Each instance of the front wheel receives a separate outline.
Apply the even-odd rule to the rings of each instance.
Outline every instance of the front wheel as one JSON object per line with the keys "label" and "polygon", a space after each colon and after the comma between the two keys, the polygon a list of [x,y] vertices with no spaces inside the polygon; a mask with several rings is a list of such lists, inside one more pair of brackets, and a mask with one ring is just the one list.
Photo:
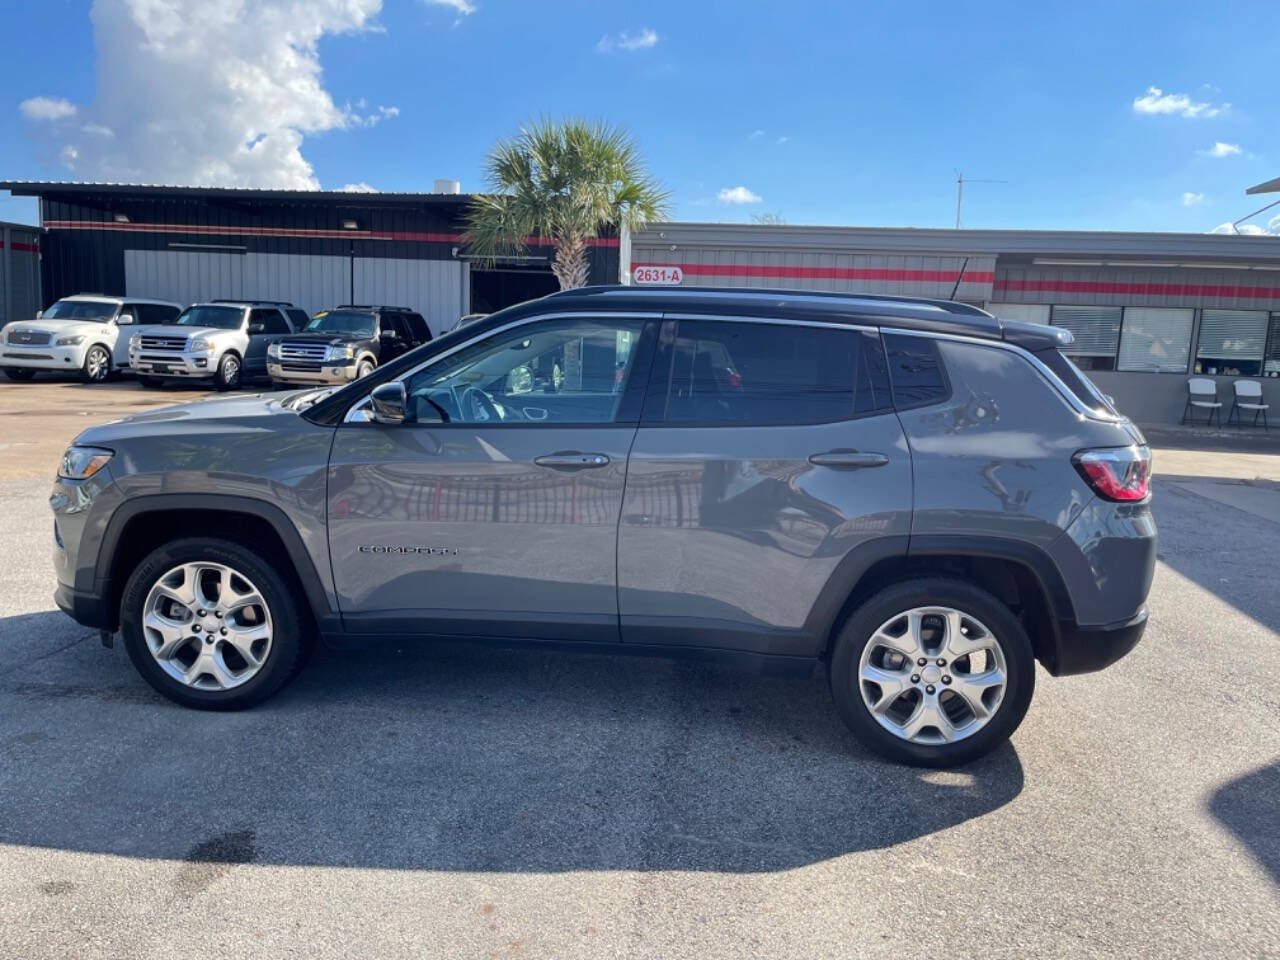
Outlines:
{"label": "front wheel", "polygon": [[369,358],[364,358],[359,363],[357,369],[356,378],[361,379],[372,373],[376,367],[376,362]]}
{"label": "front wheel", "polygon": [[1034,689],[1034,657],[1029,639],[1017,617],[993,595],[968,583],[944,578],[926,578],[894,585],[877,593],[853,614],[838,636],[829,669],[833,697],[846,724],[865,745],[892,760],[921,766],[948,767],[979,758],[1007,740],[1026,714]]}
{"label": "front wheel", "polygon": [[100,383],[106,381],[111,373],[111,355],[106,348],[100,345],[93,345],[86,353],[81,370],[81,379],[87,383]]}
{"label": "front wheel", "polygon": [[3,370],[6,377],[11,380],[18,382],[25,382],[30,381],[34,378],[36,371],[30,368],[4,367]]}
{"label": "front wheel", "polygon": [[122,600],[121,627],[124,645],[137,670],[156,691],[185,706],[213,710],[235,710],[255,705],[278,691],[301,667],[305,646],[301,618],[293,592],[269,562],[236,543],[213,538],[187,538],[157,548],[142,561],[127,581]]}
{"label": "front wheel", "polygon": [[238,388],[241,382],[242,370],[240,358],[235,353],[227,353],[219,361],[214,378],[216,390],[227,391]]}

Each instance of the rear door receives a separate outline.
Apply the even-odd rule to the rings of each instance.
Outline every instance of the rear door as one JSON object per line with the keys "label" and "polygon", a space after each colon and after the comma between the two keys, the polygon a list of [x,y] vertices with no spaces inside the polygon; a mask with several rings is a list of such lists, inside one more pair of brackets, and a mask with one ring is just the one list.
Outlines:
{"label": "rear door", "polygon": [[882,344],[878,332],[831,324],[670,316],[664,323],[641,425],[630,456],[618,547],[620,625],[624,641],[718,647],[811,656],[820,650],[828,626],[860,570],[881,557],[905,554],[911,519],[911,460],[902,429],[892,409]]}
{"label": "rear door", "polygon": [[329,468],[329,534],[333,572],[344,619],[351,631],[617,641],[616,539],[629,450],[635,433],[657,330],[656,319],[633,315],[574,316],[536,319],[482,335],[405,375],[410,421],[401,424],[345,423],[336,430]]}
{"label": "rear door", "polygon": [[246,375],[254,377],[264,377],[266,373],[266,351],[268,346],[291,332],[290,327],[280,309],[272,308],[253,308],[250,312],[248,329],[249,335],[244,365]]}

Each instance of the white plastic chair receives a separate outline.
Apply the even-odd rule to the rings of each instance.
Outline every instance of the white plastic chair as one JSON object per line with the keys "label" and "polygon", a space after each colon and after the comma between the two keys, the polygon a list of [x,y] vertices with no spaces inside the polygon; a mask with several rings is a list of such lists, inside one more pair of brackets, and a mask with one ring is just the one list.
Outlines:
{"label": "white plastic chair", "polygon": [[1217,398],[1217,384],[1214,379],[1203,377],[1192,377],[1187,381],[1188,395],[1181,423],[1187,423],[1189,418],[1194,424],[1194,412],[1196,408],[1208,410],[1206,424],[1212,424],[1215,413],[1221,426],[1220,410],[1223,404]]}
{"label": "white plastic chair", "polygon": [[1258,380],[1238,379],[1233,382],[1234,396],[1227,424],[1232,424],[1233,417],[1238,425],[1243,425],[1241,411],[1253,411],[1252,425],[1256,427],[1260,415],[1264,429],[1268,431],[1267,416],[1268,404],[1262,400],[1262,385]]}

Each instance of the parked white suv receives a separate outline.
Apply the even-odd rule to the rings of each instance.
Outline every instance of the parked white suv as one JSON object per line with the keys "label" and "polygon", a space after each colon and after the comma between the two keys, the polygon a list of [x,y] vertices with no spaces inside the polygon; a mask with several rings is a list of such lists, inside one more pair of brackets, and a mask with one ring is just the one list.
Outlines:
{"label": "parked white suv", "polygon": [[128,335],[120,331],[136,324],[160,324],[171,322],[182,310],[179,304],[165,301],[93,294],[80,294],[59,299],[33,321],[14,322],[6,326],[0,339],[0,366],[9,380],[28,381],[40,370],[78,371],[85,382],[103,382],[114,372],[129,366]]}
{"label": "parked white suv", "polygon": [[267,349],[270,344],[304,326],[308,319],[304,311],[287,302],[265,301],[215,300],[189,306],[171,324],[136,331],[129,341],[129,358],[141,384],[149,387],[158,385],[164,378],[211,379],[218,390],[233,390],[245,379],[266,378]]}

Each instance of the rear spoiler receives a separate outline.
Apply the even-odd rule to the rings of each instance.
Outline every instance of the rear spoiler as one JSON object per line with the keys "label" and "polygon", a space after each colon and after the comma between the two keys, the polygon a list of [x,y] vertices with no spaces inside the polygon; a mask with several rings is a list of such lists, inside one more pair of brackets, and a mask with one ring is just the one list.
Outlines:
{"label": "rear spoiler", "polygon": [[1050,347],[1059,348],[1066,347],[1074,342],[1074,336],[1069,329],[1043,324],[999,318],[1003,339],[1031,350],[1042,350]]}

